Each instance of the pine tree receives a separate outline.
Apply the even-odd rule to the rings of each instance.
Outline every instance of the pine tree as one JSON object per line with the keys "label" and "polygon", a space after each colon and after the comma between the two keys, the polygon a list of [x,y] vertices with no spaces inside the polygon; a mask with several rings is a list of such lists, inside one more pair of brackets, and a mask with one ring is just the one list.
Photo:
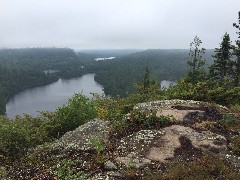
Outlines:
{"label": "pine tree", "polygon": [[143,90],[144,94],[148,93],[148,91],[150,87],[151,82],[150,81],[150,72],[148,66],[148,64],[145,68],[145,72],[143,80]]}
{"label": "pine tree", "polygon": [[151,73],[149,69],[148,65],[146,65],[143,79],[142,79],[141,83],[139,83],[135,84],[135,87],[142,96],[142,100],[146,100],[150,97],[158,93],[159,91],[159,85],[156,81],[151,78]]}
{"label": "pine tree", "polygon": [[237,23],[233,23],[233,26],[238,29],[238,32],[235,32],[239,35],[238,37],[239,39],[237,40],[236,41],[236,46],[234,46],[233,54],[236,56],[236,61],[235,59],[233,69],[234,77],[234,81],[236,86],[240,85],[240,16],[240,12],[238,12],[238,25]]}
{"label": "pine tree", "polygon": [[227,33],[225,33],[225,34],[222,39],[223,39],[220,45],[220,48],[216,48],[215,51],[216,54],[213,57],[215,58],[214,63],[210,68],[210,75],[216,79],[220,79],[221,80],[225,78],[226,77],[231,77],[232,72],[231,69],[232,64],[231,61],[232,51],[231,53],[232,47],[229,34]]}
{"label": "pine tree", "polygon": [[194,40],[191,44],[190,42],[190,48],[189,55],[187,59],[189,61],[187,61],[190,67],[190,71],[188,72],[188,76],[187,78],[190,82],[195,83],[199,82],[198,81],[203,79],[205,74],[204,71],[203,66],[204,68],[205,61],[203,58],[203,54],[204,54],[206,49],[200,47],[200,46],[202,43],[202,41],[198,38],[200,37],[195,36]]}

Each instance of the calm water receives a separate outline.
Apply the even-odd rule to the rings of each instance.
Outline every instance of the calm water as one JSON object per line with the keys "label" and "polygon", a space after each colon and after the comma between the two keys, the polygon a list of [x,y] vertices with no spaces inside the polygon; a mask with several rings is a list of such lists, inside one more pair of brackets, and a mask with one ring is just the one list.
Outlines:
{"label": "calm water", "polygon": [[176,85],[176,82],[172,81],[165,80],[161,81],[161,88],[167,88],[171,85]]}
{"label": "calm water", "polygon": [[[6,106],[6,115],[10,118],[14,118],[17,114],[21,115],[25,113],[35,116],[39,115],[39,111],[55,111],[57,107],[63,106],[68,100],[68,99],[72,97],[74,93],[81,92],[86,96],[91,97],[91,93],[97,93],[101,94],[103,93],[101,85],[94,81],[94,74],[87,74],[81,77],[73,78],[68,80],[60,79],[56,82],[46,85],[38,87],[27,89],[13,96],[8,102]],[[174,82],[165,80],[161,82],[161,87],[169,87],[170,83],[177,84]]]}
{"label": "calm water", "polygon": [[30,114],[36,117],[39,113],[39,111],[43,111],[45,110],[52,111],[56,110],[57,107],[62,106],[68,101],[68,99],[72,97],[74,93],[81,92],[86,96],[91,97],[90,92],[102,94],[103,93],[102,89],[103,87],[99,84],[94,81],[94,74],[87,74],[81,77],[73,78],[68,80],[60,79],[56,82],[46,85],[38,87],[27,89],[13,96],[8,102],[6,106],[6,115],[10,118],[14,118],[18,114],[20,115],[24,113]]}

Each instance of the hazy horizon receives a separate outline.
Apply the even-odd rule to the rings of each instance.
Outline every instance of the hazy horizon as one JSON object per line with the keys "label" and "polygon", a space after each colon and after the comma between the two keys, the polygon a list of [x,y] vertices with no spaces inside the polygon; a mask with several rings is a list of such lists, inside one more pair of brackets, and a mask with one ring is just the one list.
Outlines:
{"label": "hazy horizon", "polygon": [[202,46],[207,49],[213,49],[218,47],[223,35],[228,32],[233,42],[237,39],[236,29],[232,25],[237,21],[240,4],[239,0],[224,1],[212,0],[211,1],[205,0],[198,1],[186,0],[170,0],[166,1],[152,0],[58,0],[44,0],[40,1],[26,0],[0,0],[0,48],[53,47],[66,47],[74,49],[188,49],[190,44],[193,40],[195,35],[199,36],[203,43]]}

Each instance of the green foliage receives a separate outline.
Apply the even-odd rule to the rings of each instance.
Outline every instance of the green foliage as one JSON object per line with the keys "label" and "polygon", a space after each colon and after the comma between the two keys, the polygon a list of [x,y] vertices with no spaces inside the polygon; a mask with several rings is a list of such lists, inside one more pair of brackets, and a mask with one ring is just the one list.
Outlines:
{"label": "green foliage", "polygon": [[141,96],[141,102],[145,102],[149,100],[150,98],[151,97],[157,94],[158,94],[159,90],[159,86],[157,82],[153,80],[152,80],[148,66],[147,67],[146,65],[145,70],[144,76],[141,82],[137,84],[135,84],[135,87],[138,91]]}
{"label": "green foliage", "polygon": [[233,115],[229,114],[223,114],[223,119],[222,117],[221,124],[225,125],[223,126],[228,126],[236,123],[237,120],[236,119]]}
{"label": "green foliage", "polygon": [[95,107],[92,102],[88,98],[81,94],[75,94],[69,101],[65,107],[59,108],[55,113],[43,112],[40,117],[34,118],[28,115],[22,117],[18,116],[14,120],[10,120],[0,115],[0,153],[6,156],[10,156],[14,157],[24,153],[27,148],[34,147],[40,144],[51,141],[56,138],[58,138],[66,132],[74,129],[93,118],[97,115]]}
{"label": "green foliage", "polygon": [[[24,89],[42,85],[50,83],[55,81],[60,78],[67,78],[71,77],[80,76],[84,74],[87,70],[81,67],[87,64],[81,58],[76,56],[76,55],[72,49],[64,48],[25,48],[23,49],[1,49],[0,52],[0,114],[5,114],[5,106],[7,102],[10,97]],[[45,70],[57,70],[57,73],[51,73],[45,74],[43,71]]]}
{"label": "green foliage", "polygon": [[68,131],[73,130],[79,126],[96,117],[97,116],[97,112],[95,107],[93,103],[85,96],[80,93],[79,94],[75,94],[69,101],[66,106],[57,109],[56,113],[56,117],[54,117],[57,121],[59,127],[58,133],[61,135],[67,132]]}
{"label": "green foliage", "polygon": [[98,153],[99,153],[103,152],[105,148],[103,140],[98,137],[94,136],[90,138],[90,142],[94,145],[94,147]]}
{"label": "green foliage", "polygon": [[[240,38],[240,22],[238,21],[238,23],[233,23],[233,27],[237,28],[238,30],[238,32],[235,32],[238,34],[238,38]],[[238,13],[238,19],[239,21],[240,19],[240,10]]]}
{"label": "green foliage", "polygon": [[101,164],[105,162],[105,154],[104,156],[105,145],[103,141],[100,137],[92,136],[90,139],[90,141],[93,145],[95,149],[97,152],[96,158],[95,158],[97,162],[97,163],[101,163]]}
{"label": "green foliage", "polygon": [[238,32],[236,32],[238,35],[238,40],[236,40],[236,45],[234,47],[233,53],[236,58],[233,64],[233,71],[235,86],[239,86],[240,84],[240,12],[238,12],[238,23],[233,23],[233,26],[236,28]]}
{"label": "green foliage", "polygon": [[235,86],[239,86],[240,84],[240,40],[237,40],[236,42],[236,46],[234,46],[233,50],[233,54],[236,58],[234,62],[233,60],[233,77],[235,85]]}
{"label": "green foliage", "polygon": [[210,68],[210,75],[216,79],[221,80],[222,80],[226,77],[231,78],[232,74],[232,63],[231,58],[232,54],[231,49],[232,51],[232,47],[229,34],[227,33],[225,33],[225,34],[222,39],[223,39],[220,45],[220,48],[216,48],[215,51],[216,54],[213,57],[215,58],[214,63]]}
{"label": "green foliage", "polygon": [[21,126],[18,124],[2,119],[0,122],[0,154],[2,154],[5,156],[13,156],[13,157],[17,156],[21,153],[28,147],[29,147],[30,139],[30,138]]}
{"label": "green foliage", "polygon": [[[137,93],[137,89],[132,85],[142,81],[144,75],[145,69],[145,64],[148,64],[148,67],[151,71],[151,75],[154,79],[158,85],[159,85],[162,80],[170,80],[175,81],[185,74],[186,74],[188,69],[186,65],[186,58],[188,54],[188,50],[172,49],[167,50],[165,49],[151,49],[117,58],[112,60],[99,61],[93,64],[90,68],[92,68],[96,74],[95,79],[98,82],[103,85],[105,94],[114,97],[120,96],[121,97],[126,97],[130,94]],[[207,50],[203,57],[207,60],[209,64],[212,64],[213,58],[210,56],[213,54],[213,50]]]}
{"label": "green foliage", "polygon": [[218,83],[211,79],[200,81],[194,84],[189,82],[183,78],[184,79],[180,79],[176,86],[169,87],[164,93],[166,99],[183,99],[187,100],[188,99],[210,102],[213,102],[224,105],[236,104],[236,103],[240,102],[240,87],[232,87],[232,81],[225,79],[222,82]]}
{"label": "green foliage", "polygon": [[55,171],[57,178],[60,179],[72,180],[73,179],[84,180],[86,179],[86,175],[82,171],[78,171],[77,168],[79,165],[80,167],[83,162],[79,159],[78,158],[76,159],[63,159],[58,165],[57,163],[57,167]]}
{"label": "green foliage", "polygon": [[[101,96],[95,95],[95,99],[94,100],[96,107],[98,107],[98,117],[102,119],[110,121],[116,131],[124,131],[124,129],[134,127],[132,126],[147,127],[151,127],[157,124],[162,126],[167,124],[171,122],[173,118],[169,117],[161,116],[163,117],[157,117],[156,115],[157,111],[153,109],[149,110],[148,109],[142,110],[133,109],[134,106],[138,103],[142,102],[142,94],[132,94],[125,98],[112,98],[105,96]],[[148,101],[150,98],[156,98],[156,96],[149,96],[149,97]]]}
{"label": "green foliage", "polygon": [[140,127],[150,127],[148,128],[155,126],[153,125],[158,125],[163,126],[168,124],[172,122],[173,120],[173,118],[168,116],[163,116],[157,117],[156,112],[157,114],[157,111],[153,109],[147,109],[143,110],[134,110],[129,113],[126,123],[128,127],[132,126],[136,126],[136,125]]}
{"label": "green foliage", "polygon": [[147,94],[150,87],[151,82],[150,77],[150,72],[148,66],[147,67],[146,65],[145,70],[143,81],[143,92],[141,93],[146,94]]}
{"label": "green foliage", "polygon": [[206,49],[200,47],[202,43],[202,41],[198,38],[200,37],[195,36],[194,41],[190,43],[190,49],[189,54],[187,60],[188,60],[187,62],[190,68],[187,78],[190,82],[195,83],[199,81],[199,80],[203,80],[204,76],[205,76],[204,69],[205,59],[204,61],[203,56],[204,54]]}
{"label": "green foliage", "polygon": [[93,100],[96,107],[98,116],[100,119],[104,119],[110,121],[111,123],[116,125],[120,123],[123,123],[122,119],[124,118],[125,114],[126,114],[131,111],[137,100],[138,101],[139,100],[138,97],[134,98],[125,98],[113,97],[113,98],[106,96],[100,96],[96,94],[95,94]]}

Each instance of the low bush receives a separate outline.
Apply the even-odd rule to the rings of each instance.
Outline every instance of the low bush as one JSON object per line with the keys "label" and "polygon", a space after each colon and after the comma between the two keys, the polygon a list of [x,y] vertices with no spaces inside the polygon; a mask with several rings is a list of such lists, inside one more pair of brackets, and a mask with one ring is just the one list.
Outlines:
{"label": "low bush", "polygon": [[10,120],[5,117],[0,116],[0,153],[1,155],[14,157],[24,153],[27,148],[34,147],[43,143],[51,141],[56,138],[58,138],[68,131],[72,130],[83,124],[88,121],[96,117],[97,113],[96,109],[92,101],[88,99],[88,98],[81,94],[75,94],[69,101],[66,106],[57,109],[56,112],[42,112],[40,116],[35,118],[31,116],[26,114],[22,117],[18,116],[13,120]]}
{"label": "low bush", "polygon": [[80,93],[81,94],[75,94],[69,101],[66,106],[57,109],[55,119],[56,119],[57,127],[58,125],[60,136],[68,131],[72,130],[94,118],[98,115],[97,114],[96,108],[93,102],[88,98]]}
{"label": "low bush", "polygon": [[29,147],[30,142],[30,138],[27,133],[23,128],[18,126],[18,124],[12,122],[8,122],[4,120],[4,124],[2,120],[0,126],[0,154],[4,155],[5,156],[10,156],[15,157],[22,153],[23,153],[24,150]]}

